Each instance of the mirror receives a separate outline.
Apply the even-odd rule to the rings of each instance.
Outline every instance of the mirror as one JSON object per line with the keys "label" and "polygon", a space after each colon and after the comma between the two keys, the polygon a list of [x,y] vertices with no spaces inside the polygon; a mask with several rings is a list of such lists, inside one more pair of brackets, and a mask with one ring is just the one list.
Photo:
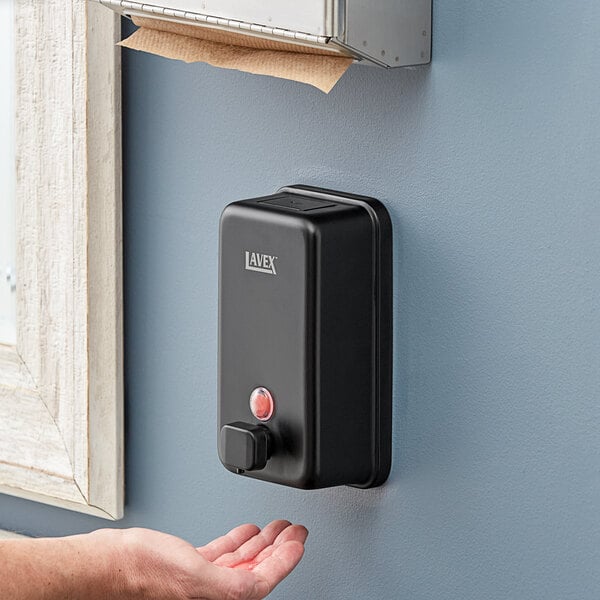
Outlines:
{"label": "mirror", "polygon": [[0,145],[0,344],[14,345],[16,341],[16,312],[15,235],[15,153],[14,127],[15,117],[14,98],[15,94],[14,35],[14,21],[13,0],[0,0],[0,132],[3,132]]}

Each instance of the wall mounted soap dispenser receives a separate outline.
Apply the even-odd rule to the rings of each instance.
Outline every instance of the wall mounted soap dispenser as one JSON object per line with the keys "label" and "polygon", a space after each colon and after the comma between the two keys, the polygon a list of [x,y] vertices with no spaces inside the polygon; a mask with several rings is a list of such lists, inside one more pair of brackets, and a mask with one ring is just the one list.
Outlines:
{"label": "wall mounted soap dispenser", "polygon": [[304,186],[285,187],[273,195],[228,204],[222,215],[220,233],[218,438],[220,459],[227,469],[246,476],[305,489],[312,489],[345,484],[365,488],[381,485],[389,474],[391,457],[392,285],[392,239],[390,218],[382,203],[370,198]]}

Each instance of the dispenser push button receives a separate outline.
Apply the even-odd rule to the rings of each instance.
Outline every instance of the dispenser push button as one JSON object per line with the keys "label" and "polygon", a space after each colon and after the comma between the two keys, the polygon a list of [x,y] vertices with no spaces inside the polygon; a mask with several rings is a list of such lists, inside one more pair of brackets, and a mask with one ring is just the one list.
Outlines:
{"label": "dispenser push button", "polygon": [[225,464],[234,468],[239,472],[258,470],[264,469],[270,456],[269,431],[264,425],[251,425],[240,421],[223,426],[220,433],[220,450],[222,459]]}

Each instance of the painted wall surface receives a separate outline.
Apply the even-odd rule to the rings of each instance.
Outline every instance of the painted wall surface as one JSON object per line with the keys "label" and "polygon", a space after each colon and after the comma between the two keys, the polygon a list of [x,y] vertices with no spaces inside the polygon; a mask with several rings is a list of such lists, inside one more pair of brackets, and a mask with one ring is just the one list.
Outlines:
{"label": "painted wall surface", "polygon": [[[307,524],[311,531],[306,558],[297,572],[271,596],[280,599],[598,600],[600,592],[600,5],[597,1],[438,1],[435,6],[434,61],[430,68],[390,71],[354,66],[328,97],[304,85],[126,52],[124,58],[127,435],[128,505],[123,526],[138,525],[164,529],[199,544],[238,523],[284,517]],[[228,201],[267,193],[296,181],[377,196],[390,208],[395,228],[395,328],[394,465],[388,485],[372,492],[349,489],[303,492],[235,477],[220,466],[215,451],[217,228],[220,211]],[[4,496],[0,498],[0,526],[43,536],[86,531],[106,524],[102,521]]]}

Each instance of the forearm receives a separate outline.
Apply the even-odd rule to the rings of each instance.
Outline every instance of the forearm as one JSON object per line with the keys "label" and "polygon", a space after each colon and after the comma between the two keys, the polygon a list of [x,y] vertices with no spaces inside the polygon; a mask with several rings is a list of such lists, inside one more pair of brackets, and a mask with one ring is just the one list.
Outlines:
{"label": "forearm", "polygon": [[302,557],[307,533],[305,528],[279,520],[271,523],[261,530],[254,525],[244,525],[200,548],[172,535],[145,529],[103,529],[89,534],[55,539],[29,539],[0,541],[0,600],[144,600],[176,600],[236,598],[250,600],[264,598],[296,565]]}
{"label": "forearm", "polygon": [[0,598],[10,600],[97,600],[113,598],[125,591],[125,575],[120,571],[112,553],[103,550],[102,531],[91,534],[52,539],[48,538],[0,541]]}

